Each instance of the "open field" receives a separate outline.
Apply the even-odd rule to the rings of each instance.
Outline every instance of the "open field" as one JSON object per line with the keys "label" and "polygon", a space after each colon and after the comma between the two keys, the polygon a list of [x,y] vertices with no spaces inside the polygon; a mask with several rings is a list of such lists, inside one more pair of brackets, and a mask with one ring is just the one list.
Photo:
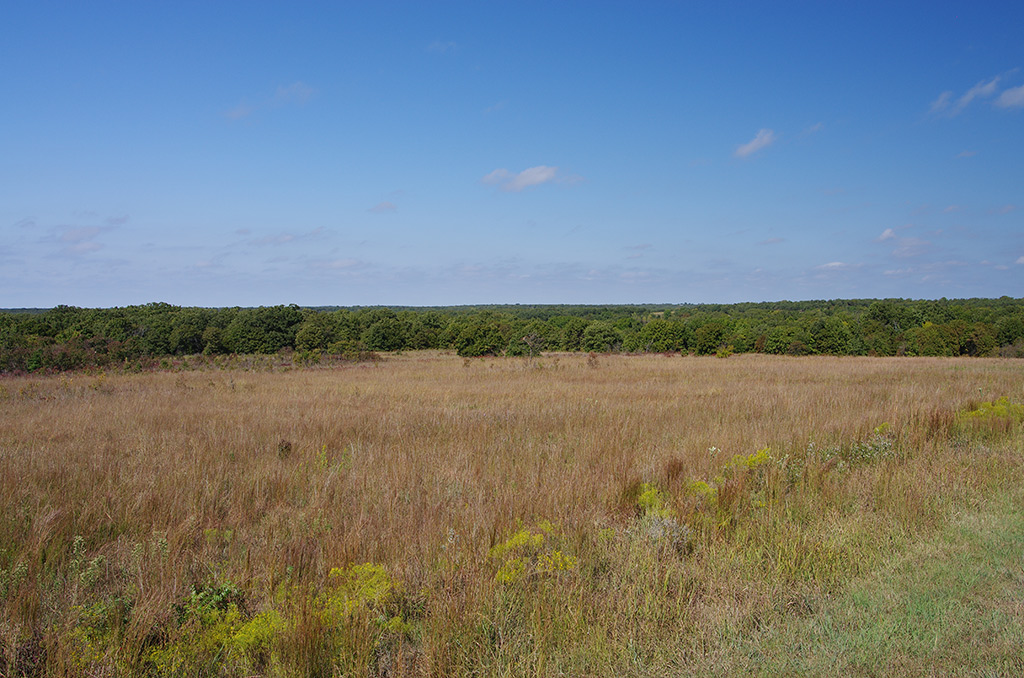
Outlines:
{"label": "open field", "polygon": [[0,388],[0,675],[507,675],[830,674],[840,665],[862,675],[974,674],[1017,675],[1024,671],[1024,494],[1024,417],[1012,407],[965,416],[985,401],[1024,402],[1024,370],[1019,362],[999,359],[714,357],[557,355],[535,359],[466,359],[439,353],[413,353],[336,369],[218,370],[7,378]]}

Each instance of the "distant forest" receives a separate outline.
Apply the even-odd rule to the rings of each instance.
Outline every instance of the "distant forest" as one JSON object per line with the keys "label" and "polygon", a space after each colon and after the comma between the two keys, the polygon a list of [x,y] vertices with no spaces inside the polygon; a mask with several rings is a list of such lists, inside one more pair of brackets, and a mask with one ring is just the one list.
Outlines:
{"label": "distant forest", "polygon": [[548,351],[692,353],[698,355],[756,352],[793,355],[956,356],[1024,357],[1024,300],[1004,297],[998,299],[936,300],[855,300],[677,305],[511,305],[439,307],[332,307],[304,308],[296,305],[249,308],[216,308],[179,307],[161,303],[97,310],[62,305],[52,309],[22,309],[0,312],[0,373],[56,371],[88,367],[147,365],[172,356],[288,353],[307,365],[331,358],[351,360],[383,351],[447,349],[464,356],[523,356]]}

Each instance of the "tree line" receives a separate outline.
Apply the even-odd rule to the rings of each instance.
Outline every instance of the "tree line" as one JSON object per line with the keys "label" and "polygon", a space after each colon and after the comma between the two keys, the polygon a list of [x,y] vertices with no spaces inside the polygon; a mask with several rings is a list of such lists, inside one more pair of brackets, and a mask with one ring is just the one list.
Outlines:
{"label": "tree line", "polygon": [[163,303],[104,309],[65,307],[0,311],[0,373],[71,369],[178,355],[269,354],[291,350],[307,355],[331,355],[355,358],[368,352],[431,349],[456,350],[460,356],[522,356],[547,351],[694,353],[698,355],[755,352],[796,355],[1024,356],[1024,300],[1004,297],[998,299],[936,300],[842,300],[759,303],[603,306],[516,305],[409,308],[305,308],[295,305],[248,308],[179,307]]}

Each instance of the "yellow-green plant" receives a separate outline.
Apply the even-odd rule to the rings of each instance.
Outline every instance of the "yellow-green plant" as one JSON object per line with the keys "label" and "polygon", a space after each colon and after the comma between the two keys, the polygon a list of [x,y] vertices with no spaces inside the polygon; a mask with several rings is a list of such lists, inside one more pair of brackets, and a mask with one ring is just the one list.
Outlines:
{"label": "yellow-green plant", "polygon": [[539,523],[537,531],[532,531],[528,528],[522,528],[506,540],[489,549],[488,558],[498,566],[494,579],[497,583],[513,583],[521,581],[533,575],[548,575],[572,572],[577,568],[577,561],[575,557],[563,554],[561,550],[553,548],[552,537],[556,537],[557,533],[553,525],[546,520]]}
{"label": "yellow-green plant", "polygon": [[670,495],[651,483],[644,483],[641,487],[641,491],[636,503],[642,517],[643,516],[655,516],[665,518],[670,518],[675,516],[675,510],[670,506],[671,499]]}
{"label": "yellow-green plant", "polygon": [[688,488],[690,493],[710,506],[714,506],[717,502],[717,488],[703,480],[700,480],[691,482]]}
{"label": "yellow-green plant", "polygon": [[1003,434],[1008,434],[1024,422],[1024,404],[1012,402],[1009,398],[1004,396],[992,401],[982,402],[975,409],[958,411],[955,420],[955,429],[961,436],[974,434],[986,439]]}
{"label": "yellow-green plant", "polygon": [[966,419],[981,420],[1008,419],[1018,421],[1024,420],[1024,404],[1014,403],[1004,396],[999,398],[994,401],[982,402],[976,409],[962,412],[961,418]]}
{"label": "yellow-green plant", "polygon": [[328,576],[329,583],[327,589],[316,597],[315,605],[322,620],[330,625],[342,625],[357,608],[380,606],[396,591],[396,585],[382,565],[371,563],[349,565],[343,568],[332,568]]}
{"label": "yellow-green plant", "polygon": [[770,447],[764,447],[749,455],[736,455],[725,465],[724,470],[726,473],[736,470],[753,470],[766,465],[772,460]]}

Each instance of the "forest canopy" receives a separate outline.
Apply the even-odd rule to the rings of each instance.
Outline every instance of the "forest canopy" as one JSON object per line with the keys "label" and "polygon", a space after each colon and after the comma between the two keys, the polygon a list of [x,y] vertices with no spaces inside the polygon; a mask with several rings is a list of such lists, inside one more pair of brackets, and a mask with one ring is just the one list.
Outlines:
{"label": "forest canopy", "polygon": [[1004,297],[998,299],[934,300],[836,300],[721,304],[647,305],[507,305],[439,307],[300,307],[295,304],[253,308],[180,307],[162,303],[102,309],[61,306],[50,309],[19,309],[0,312],[0,373],[55,371],[184,355],[269,354],[291,350],[304,355],[360,356],[370,352],[433,349],[456,350],[460,356],[523,356],[548,351],[692,353],[698,355],[754,352],[795,355],[1024,356],[1024,300]]}

